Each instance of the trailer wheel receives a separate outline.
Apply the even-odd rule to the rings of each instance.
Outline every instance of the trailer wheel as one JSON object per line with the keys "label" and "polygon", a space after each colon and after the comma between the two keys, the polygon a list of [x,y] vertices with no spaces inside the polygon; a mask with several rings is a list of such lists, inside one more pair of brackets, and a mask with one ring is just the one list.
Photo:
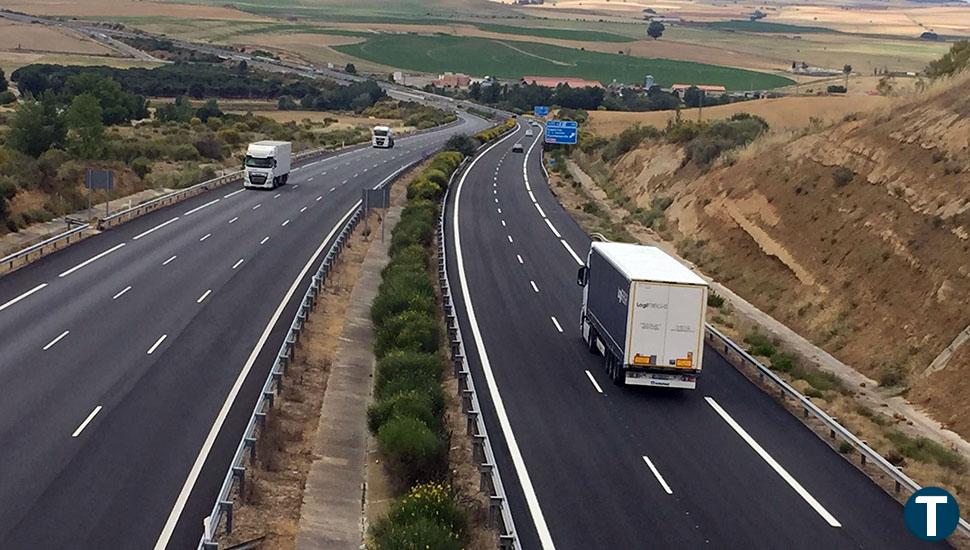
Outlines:
{"label": "trailer wheel", "polygon": [[608,367],[608,373],[613,383],[618,386],[623,386],[625,382],[622,369],[619,363],[613,355],[612,353],[608,353],[608,357],[607,361]]}

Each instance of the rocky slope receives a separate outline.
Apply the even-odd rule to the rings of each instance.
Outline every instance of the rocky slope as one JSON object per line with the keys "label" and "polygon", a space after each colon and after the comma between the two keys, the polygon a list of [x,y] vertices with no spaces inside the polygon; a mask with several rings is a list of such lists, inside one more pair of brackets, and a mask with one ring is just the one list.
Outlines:
{"label": "rocky slope", "polygon": [[[708,172],[684,161],[681,147],[650,140],[611,165],[612,183],[646,209],[659,197],[674,199],[666,214],[665,230],[683,254],[710,275],[845,362],[883,383],[887,392],[900,392],[966,438],[970,435],[970,415],[963,414],[970,403],[970,345],[950,345],[970,324],[970,96],[966,92],[970,77],[965,76],[934,87],[920,97],[898,100],[889,107],[851,115],[829,127],[765,136],[741,151],[727,154]],[[949,345],[951,353],[933,362]]]}

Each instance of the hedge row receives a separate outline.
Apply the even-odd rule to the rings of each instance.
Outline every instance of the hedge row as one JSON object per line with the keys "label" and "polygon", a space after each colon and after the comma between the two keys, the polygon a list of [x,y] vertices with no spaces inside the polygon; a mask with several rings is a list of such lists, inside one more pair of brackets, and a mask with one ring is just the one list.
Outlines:
{"label": "hedge row", "polygon": [[491,141],[499,137],[503,133],[508,130],[515,127],[517,120],[509,118],[504,122],[484,131],[480,132],[474,136],[476,140],[483,143]]}
{"label": "hedge row", "polygon": [[430,252],[438,215],[438,201],[444,192],[449,179],[464,158],[459,152],[447,151],[436,155],[425,170],[408,184],[409,201],[391,235],[390,262],[382,272],[382,281],[371,309],[371,316],[376,328],[374,351],[378,360],[375,384],[375,402],[368,411],[368,424],[387,460],[390,473],[402,485],[410,486],[417,482],[441,479],[447,468],[448,437],[443,425],[444,399],[441,387],[442,359],[438,353],[440,338],[433,278],[430,268]]}
{"label": "hedge row", "polygon": [[[374,351],[378,361],[375,376],[375,402],[368,409],[368,427],[375,436],[389,472],[396,483],[410,488],[409,492],[392,506],[389,514],[372,526],[370,546],[379,549],[461,549],[466,541],[467,516],[453,489],[440,482],[447,476],[449,441],[444,421],[445,397],[440,383],[445,361],[439,353],[439,331],[431,256],[432,245],[439,214],[439,205],[451,177],[461,164],[465,154],[457,151],[444,151],[434,156],[428,166],[407,185],[408,203],[391,235],[390,261],[382,272],[382,281],[371,309],[371,316],[376,328]],[[457,146],[463,140],[449,140]]]}

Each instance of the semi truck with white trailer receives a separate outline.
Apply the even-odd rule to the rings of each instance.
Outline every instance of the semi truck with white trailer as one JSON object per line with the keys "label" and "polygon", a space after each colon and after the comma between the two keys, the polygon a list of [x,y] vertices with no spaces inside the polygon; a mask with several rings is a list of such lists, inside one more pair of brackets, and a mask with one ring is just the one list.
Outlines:
{"label": "semi truck with white trailer", "polygon": [[702,367],[705,320],[708,286],[701,277],[658,248],[624,243],[593,242],[589,251],[586,265],[580,268],[577,283],[584,287],[581,314],[581,335],[591,353],[603,355],[607,373],[615,384],[690,389],[695,389]]}
{"label": "semi truck with white trailer", "polygon": [[386,126],[376,126],[372,128],[372,147],[377,148],[393,148],[394,144],[393,133],[390,127]]}
{"label": "semi truck with white trailer", "polygon": [[251,188],[272,189],[287,183],[288,177],[291,167],[291,160],[292,146],[290,142],[278,141],[260,141],[252,143],[248,146],[244,164],[244,187]]}

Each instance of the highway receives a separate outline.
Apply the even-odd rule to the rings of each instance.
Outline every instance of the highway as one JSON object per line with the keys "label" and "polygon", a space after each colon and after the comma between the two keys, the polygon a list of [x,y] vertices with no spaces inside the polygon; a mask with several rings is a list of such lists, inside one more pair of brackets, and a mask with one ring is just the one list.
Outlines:
{"label": "highway", "polygon": [[[708,347],[697,391],[615,387],[606,376],[601,357],[590,354],[583,345],[578,327],[582,292],[576,281],[577,268],[583,263],[591,240],[558,203],[540,170],[541,130],[531,139],[523,128],[484,151],[452,188],[445,217],[449,275],[469,362],[523,549],[658,548],[921,548],[931,546],[916,540],[904,527],[901,506]],[[527,154],[509,152],[514,142],[522,142]]]}
{"label": "highway", "polygon": [[273,191],[243,190],[240,183],[212,190],[92,237],[0,278],[0,388],[0,549],[117,548],[194,548],[257,396],[297,306],[336,231],[357,204],[365,187],[374,187],[437,148],[453,133],[473,133],[489,126],[484,120],[463,114],[460,123],[421,135],[399,138],[393,150],[359,147],[294,169],[287,185]]}

